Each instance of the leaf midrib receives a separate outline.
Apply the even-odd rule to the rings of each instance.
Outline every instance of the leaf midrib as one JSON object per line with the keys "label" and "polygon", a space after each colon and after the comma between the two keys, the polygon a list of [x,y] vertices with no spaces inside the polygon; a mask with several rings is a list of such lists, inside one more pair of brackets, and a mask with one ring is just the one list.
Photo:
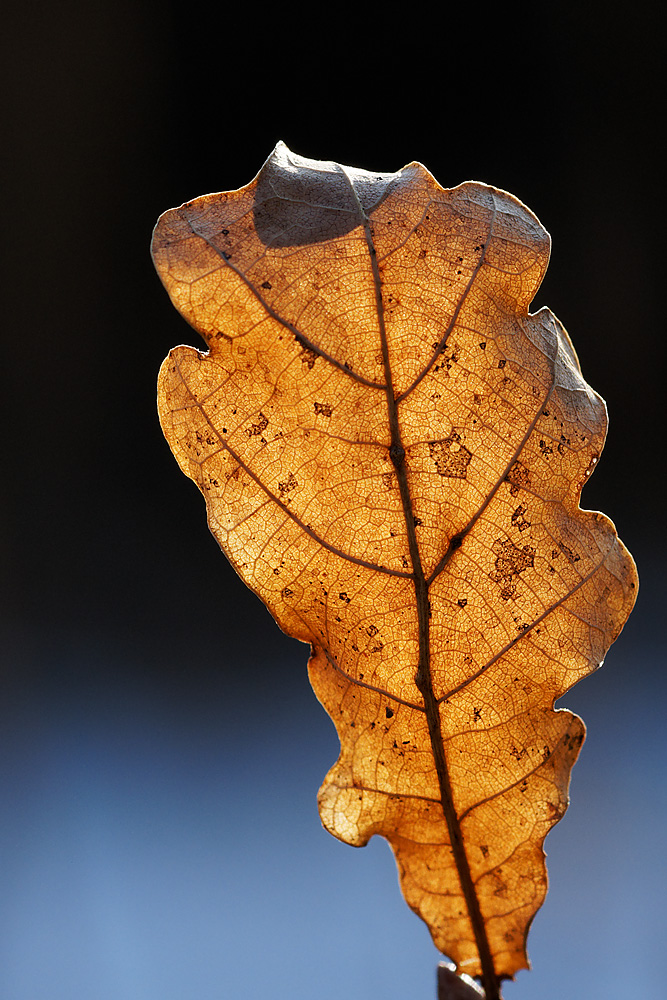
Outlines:
{"label": "leaf midrib", "polygon": [[[373,276],[378,324],[385,376],[387,407],[391,440],[390,455],[397,476],[412,565],[418,623],[419,660],[415,683],[423,698],[433,758],[438,780],[444,817],[447,825],[453,855],[480,959],[481,977],[487,1000],[500,1000],[499,984],[480,906],[467,857],[460,823],[456,812],[442,735],[438,702],[434,693],[431,673],[429,584],[424,573],[416,533],[413,508],[405,464],[405,453],[398,416],[398,403],[407,393],[397,399],[395,395],[382,298],[382,284],[370,222],[356,193],[354,184],[342,167],[357,203],[367,243]],[[453,326],[483,259],[484,253],[458,306],[448,332]],[[448,552],[460,547],[460,535],[458,542],[450,541]],[[445,347],[444,341],[436,354]]]}

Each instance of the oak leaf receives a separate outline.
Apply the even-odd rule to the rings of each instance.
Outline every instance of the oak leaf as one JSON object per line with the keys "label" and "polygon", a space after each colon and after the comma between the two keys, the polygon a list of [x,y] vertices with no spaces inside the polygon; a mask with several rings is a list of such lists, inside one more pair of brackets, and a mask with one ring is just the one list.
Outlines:
{"label": "oak leaf", "polygon": [[546,893],[543,838],[566,810],[570,770],[585,736],[582,720],[566,710],[554,711],[554,701],[599,664],[631,611],[636,589],[635,566],[604,515],[579,510],[579,495],[601,452],[606,430],[605,403],[585,382],[567,333],[549,310],[527,311],[548,265],[550,238],[531,211],[508,193],[472,181],[447,191],[417,162],[388,175],[298,158],[280,143],[253,182],[237,191],[201,197],[161,216],[153,238],[154,263],[175,305],[207,342],[208,354],[183,345],[171,351],[159,375],[159,408],[163,430],[182,469],[204,492],[211,530],[243,580],[263,600],[284,632],[312,644],[309,678],[340,734],[341,753],[319,792],[322,823],[338,838],[358,847],[379,833],[394,847],[404,898],[428,925],[436,945],[462,972],[482,978],[488,997],[498,996],[498,981],[527,966],[526,932]]}

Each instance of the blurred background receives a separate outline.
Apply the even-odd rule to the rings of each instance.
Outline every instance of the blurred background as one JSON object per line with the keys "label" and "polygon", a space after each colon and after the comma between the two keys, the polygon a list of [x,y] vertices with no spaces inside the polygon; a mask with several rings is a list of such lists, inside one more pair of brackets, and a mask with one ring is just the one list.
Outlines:
{"label": "blurred background", "polygon": [[336,733],[307,686],[305,646],[285,637],[228,566],[208,532],[200,493],[179,471],[160,432],[155,411],[155,375],[170,346],[199,341],[171,306],[152,268],[148,250],[152,226],[162,211],[198,195],[249,183],[279,138],[302,155],[388,172],[418,158],[448,187],[470,178],[506,188],[530,206],[553,236],[552,264],[534,305],[548,304],[570,330],[587,379],[607,400],[611,418],[608,445],[582,501],[611,515],[639,564],[642,590],[635,612],[602,671],[578,685],[563,701],[586,718],[589,735],[572,778],[572,808],[547,840],[551,890],[528,939],[534,968],[506,986],[506,1000],[664,999],[664,830],[667,822],[664,646],[664,308],[658,294],[664,218],[658,139],[664,118],[660,5],[640,0],[631,5],[556,3],[519,7],[336,5],[215,6],[147,0],[37,0],[3,16],[3,380],[4,429],[0,705],[0,997],[15,1000],[434,1000],[437,956],[424,925],[403,905],[389,848],[377,839],[361,852],[338,843],[320,828],[315,792],[337,753]]}

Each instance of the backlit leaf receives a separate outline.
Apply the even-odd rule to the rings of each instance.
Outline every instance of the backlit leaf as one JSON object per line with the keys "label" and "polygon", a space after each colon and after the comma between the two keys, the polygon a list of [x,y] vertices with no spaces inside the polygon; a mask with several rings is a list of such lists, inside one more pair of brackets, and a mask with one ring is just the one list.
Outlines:
{"label": "backlit leaf", "polygon": [[205,494],[211,530],[243,580],[258,594],[287,633],[312,644],[310,681],[340,733],[341,753],[319,792],[321,820],[335,836],[358,847],[379,833],[394,847],[405,900],[427,922],[437,946],[465,973],[482,978],[488,997],[498,996],[499,981],[527,965],[525,942],[528,927],[547,890],[542,840],[566,809],[569,774],[584,737],[584,723],[568,711],[553,711],[554,701],[599,664],[630,613],[636,590],[636,569],[607,518],[578,508],[581,490],[599,457],[606,432],[606,406],[583,379],[569,338],[550,310],[527,311],[548,265],[549,237],[533,214],[511,195],[476,182],[445,190],[416,162],[393,174],[377,174],[297,157],[280,144],[250,186],[200,198],[161,216],[153,240],[154,261],[174,304],[207,341],[207,354],[186,346],[172,350],[159,375],[159,406],[163,430],[182,468]]}

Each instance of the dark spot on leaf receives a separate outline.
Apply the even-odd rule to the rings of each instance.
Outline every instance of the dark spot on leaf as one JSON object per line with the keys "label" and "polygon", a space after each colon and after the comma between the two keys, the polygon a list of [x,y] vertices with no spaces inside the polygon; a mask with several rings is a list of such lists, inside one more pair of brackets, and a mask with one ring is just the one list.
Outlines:
{"label": "dark spot on leaf", "polygon": [[507,600],[515,596],[516,590],[516,581],[520,573],[534,565],[535,548],[529,545],[521,547],[516,546],[508,539],[498,539],[494,542],[493,550],[496,555],[495,564],[495,571],[489,574],[490,579],[501,585],[500,595],[502,599]]}
{"label": "dark spot on leaf", "polygon": [[248,437],[258,436],[262,434],[269,422],[267,417],[260,411],[259,416],[259,421],[246,430]]}
{"label": "dark spot on leaf", "polygon": [[517,496],[520,487],[526,489],[530,487],[531,481],[529,470],[521,463],[517,461],[511,468],[506,477],[506,481],[510,484],[510,495]]}
{"label": "dark spot on leaf", "polygon": [[389,452],[391,461],[397,468],[403,463],[405,455],[405,450],[402,445],[395,443],[391,445]]}
{"label": "dark spot on leaf", "polygon": [[560,550],[566,557],[570,563],[575,563],[580,560],[580,556],[578,555],[570,548],[562,542],[558,542],[558,547]]}
{"label": "dark spot on leaf", "polygon": [[279,482],[279,494],[281,498],[287,493],[297,488],[299,484],[294,475],[290,470],[287,480],[284,482]]}
{"label": "dark spot on leaf", "polygon": [[531,527],[531,523],[524,516],[527,509],[524,505],[519,505],[515,510],[511,516],[511,523],[521,532]]}
{"label": "dark spot on leaf", "polygon": [[438,441],[429,442],[429,452],[439,474],[444,477],[451,478],[467,478],[467,468],[473,455],[466,447],[461,444],[461,435],[453,429],[448,438]]}

